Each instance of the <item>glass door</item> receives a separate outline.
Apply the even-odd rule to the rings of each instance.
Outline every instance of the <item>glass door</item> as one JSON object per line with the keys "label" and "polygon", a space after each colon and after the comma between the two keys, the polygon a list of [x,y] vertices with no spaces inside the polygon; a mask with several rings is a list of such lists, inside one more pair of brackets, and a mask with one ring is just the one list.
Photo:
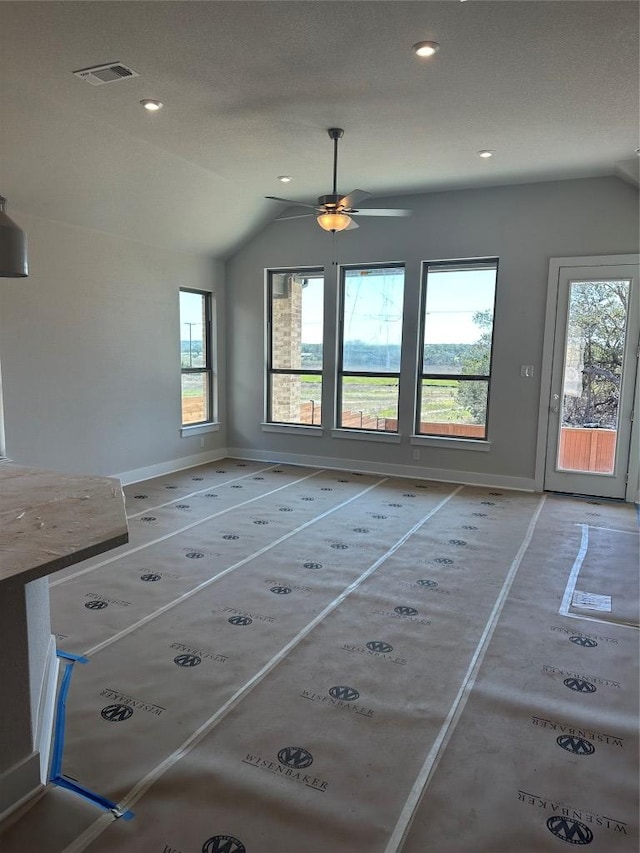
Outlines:
{"label": "glass door", "polygon": [[637,268],[631,264],[622,266],[561,268],[559,276],[545,481],[546,490],[615,498],[625,498],[631,449],[630,445],[638,351],[639,317]]}

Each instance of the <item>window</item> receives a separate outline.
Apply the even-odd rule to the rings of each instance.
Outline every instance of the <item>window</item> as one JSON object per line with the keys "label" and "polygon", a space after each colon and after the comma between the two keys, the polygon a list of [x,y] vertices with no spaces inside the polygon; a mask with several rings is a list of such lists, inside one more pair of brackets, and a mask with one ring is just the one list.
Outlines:
{"label": "window", "polygon": [[186,289],[180,289],[179,299],[180,317],[181,383],[182,417],[182,427],[199,425],[213,421],[214,378],[212,354],[212,302],[211,293]]}
{"label": "window", "polygon": [[496,282],[498,264],[496,259],[489,260],[425,263],[422,299],[422,364],[418,390],[416,434],[486,440]]}
{"label": "window", "polygon": [[400,265],[370,265],[358,267],[346,267],[342,269],[340,296],[340,331],[338,375],[338,411],[337,424],[339,428],[388,432],[398,432],[398,401],[401,351],[404,283],[404,267]]}
{"label": "window", "polygon": [[323,345],[323,307],[324,275],[321,269],[269,270],[267,282],[267,423],[304,425],[321,425]]}

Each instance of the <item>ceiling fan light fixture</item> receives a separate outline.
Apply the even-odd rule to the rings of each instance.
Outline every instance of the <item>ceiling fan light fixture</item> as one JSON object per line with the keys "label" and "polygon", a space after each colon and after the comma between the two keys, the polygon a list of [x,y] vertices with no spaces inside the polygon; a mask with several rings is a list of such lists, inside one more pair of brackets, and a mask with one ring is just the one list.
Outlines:
{"label": "ceiling fan light fixture", "polygon": [[335,232],[344,230],[350,225],[352,221],[351,217],[344,213],[338,212],[325,212],[317,216],[317,221],[321,228],[327,231]]}
{"label": "ceiling fan light fixture", "polygon": [[412,49],[417,56],[423,58],[432,56],[439,51],[440,47],[439,43],[432,41],[422,41],[414,44]]}
{"label": "ceiling fan light fixture", "polygon": [[[358,223],[348,214],[368,216],[408,216],[412,212],[408,210],[380,209],[372,209],[360,210],[355,205],[372,194],[356,188],[346,195],[338,194],[337,186],[338,142],[344,133],[343,129],[331,127],[326,131],[334,144],[333,171],[333,185],[332,192],[319,197],[316,205],[312,204],[274,196],[266,196],[267,199],[314,211],[292,216],[279,217],[276,221],[280,221],[315,216],[318,224],[323,230],[334,233],[348,229],[355,229],[359,227]],[[281,180],[287,176],[278,176]]]}

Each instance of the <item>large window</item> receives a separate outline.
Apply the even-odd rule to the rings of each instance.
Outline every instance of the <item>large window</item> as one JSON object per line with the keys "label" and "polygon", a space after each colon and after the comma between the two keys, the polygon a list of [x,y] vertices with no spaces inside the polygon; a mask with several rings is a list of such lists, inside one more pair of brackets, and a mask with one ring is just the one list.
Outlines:
{"label": "large window", "polygon": [[486,260],[425,263],[422,298],[422,363],[418,391],[416,434],[421,435],[448,436],[483,440],[487,438],[487,419],[490,381],[495,295],[498,263],[496,259]]}
{"label": "large window", "polygon": [[340,296],[340,355],[338,369],[338,412],[337,423],[340,428],[389,432],[398,432],[398,401],[402,336],[404,269],[402,265],[368,265],[342,268]]}
{"label": "large window", "polygon": [[211,293],[187,289],[180,289],[180,333],[182,421],[182,426],[192,426],[212,422],[214,418],[213,406],[214,392],[214,377],[212,353],[212,304]]}
{"label": "large window", "polygon": [[267,284],[267,306],[268,324],[267,349],[267,422],[302,425],[321,425],[323,346],[323,305],[324,275],[321,269],[269,270]]}

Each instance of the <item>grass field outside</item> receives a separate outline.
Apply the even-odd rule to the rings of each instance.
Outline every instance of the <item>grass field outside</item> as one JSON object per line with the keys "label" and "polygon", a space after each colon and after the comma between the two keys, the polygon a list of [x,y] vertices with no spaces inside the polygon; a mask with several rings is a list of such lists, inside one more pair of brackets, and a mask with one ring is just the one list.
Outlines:
{"label": "grass field outside", "polygon": [[[398,380],[394,377],[350,377],[343,378],[342,412],[344,425],[385,430],[385,420],[392,421],[394,430],[398,415]],[[420,419],[422,423],[473,424],[474,420],[470,412],[458,402],[458,380],[434,379],[426,382],[430,391],[429,398],[422,401]],[[292,412],[290,423],[320,423],[322,377],[313,375],[300,375],[298,412]],[[182,400],[183,423],[201,422],[206,417],[201,377],[183,375]]]}
{"label": "grass field outside", "polygon": [[[344,377],[342,411],[363,412],[363,417],[374,418],[397,418],[398,380],[394,378],[378,377]],[[448,423],[474,423],[471,413],[458,403],[457,394],[459,382],[455,380],[433,379],[426,382],[431,391],[429,400],[422,400],[421,421],[440,421]],[[317,376],[302,375],[300,393],[301,404],[313,400],[316,405],[320,404],[321,379]]]}

